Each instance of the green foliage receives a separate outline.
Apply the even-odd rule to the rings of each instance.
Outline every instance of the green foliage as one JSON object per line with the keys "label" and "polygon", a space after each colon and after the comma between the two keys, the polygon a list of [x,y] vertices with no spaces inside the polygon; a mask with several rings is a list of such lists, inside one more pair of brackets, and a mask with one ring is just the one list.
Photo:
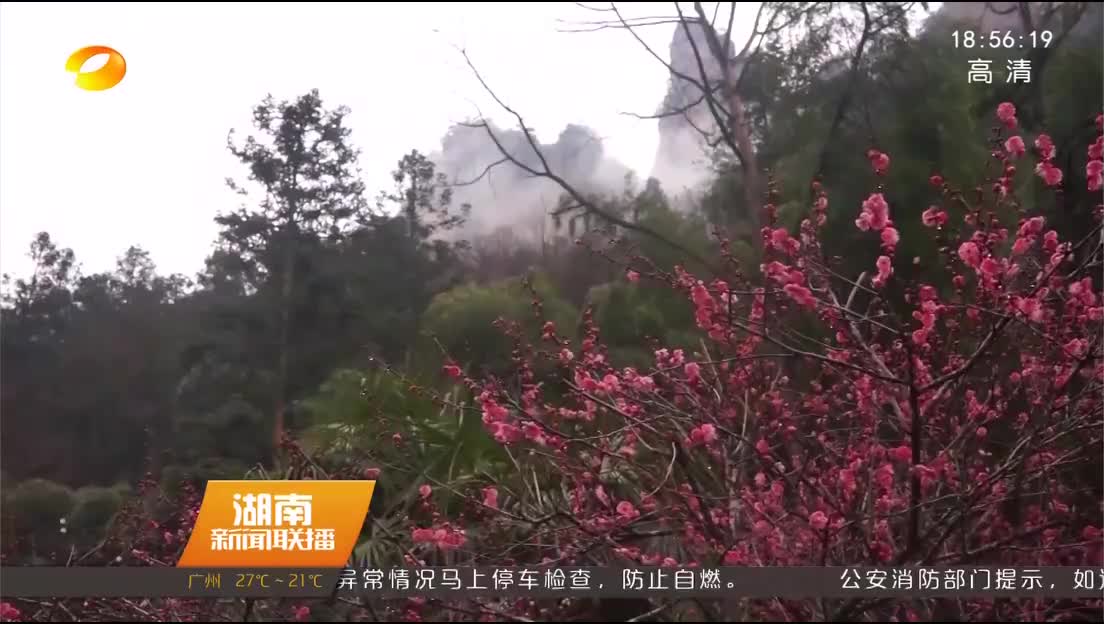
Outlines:
{"label": "green foliage", "polygon": [[[634,285],[621,279],[593,286],[586,294],[585,304],[593,307],[595,320],[612,359],[619,364],[642,366],[650,365],[654,358],[648,341],[657,340],[676,347],[687,347],[697,342],[697,336],[692,307],[685,297],[669,288],[658,286],[644,279]],[[674,211],[658,182],[651,178],[643,192],[630,200],[630,208],[638,224],[663,234],[666,238],[703,257],[709,257],[713,246],[708,234],[708,226],[701,215],[684,215]],[[671,273],[677,265],[693,272],[701,272],[705,267],[698,266],[677,249],[650,236],[633,232],[629,238],[636,253],[645,260],[631,264],[644,273],[655,269]]]}
{"label": "green foliage", "polygon": [[373,498],[368,529],[355,553],[357,559],[378,563],[399,564],[403,555],[388,534],[408,532],[407,510],[418,500],[418,487],[425,483],[461,484],[470,480],[478,480],[482,474],[499,474],[509,465],[501,446],[495,443],[483,429],[478,413],[456,386],[445,393],[446,406],[440,406],[422,394],[411,391],[411,382],[387,371],[338,370],[322,385],[318,394],[303,402],[311,423],[303,438],[304,448],[329,471],[351,467],[359,472],[366,468],[380,469],[381,473]]}
{"label": "green foliage", "polygon": [[456,209],[452,208],[452,191],[445,174],[436,172],[436,165],[418,150],[413,150],[399,161],[392,177],[396,185],[396,191],[389,194],[382,194],[378,201],[380,205],[389,204],[399,210],[405,223],[407,237],[418,242],[426,241],[439,231],[452,229],[462,224],[466,219],[471,207],[465,204]]}
{"label": "green foliage", "polygon": [[618,364],[646,367],[654,363],[654,355],[648,345],[652,339],[672,347],[693,348],[698,338],[691,305],[687,299],[671,289],[639,283],[614,282],[594,287],[588,295],[588,303],[593,306],[595,320],[601,333],[602,341],[609,347],[611,360]]}
{"label": "green foliage", "polygon": [[[422,370],[438,372],[442,358],[440,352],[435,349],[433,340],[438,341],[447,354],[473,373],[480,372],[500,374],[509,369],[513,342],[494,324],[497,319],[518,323],[529,340],[539,340],[543,320],[535,316],[533,305],[534,297],[524,288],[522,279],[516,278],[485,286],[469,284],[454,288],[435,297],[427,309],[421,321],[424,337],[421,356]],[[579,312],[560,297],[546,277],[537,275],[530,281],[542,304],[544,318],[555,323],[559,334],[573,335]]]}
{"label": "green foliage", "polygon": [[[411,391],[411,381],[388,371],[337,370],[321,387],[317,394],[302,403],[311,425],[305,436],[306,448],[316,450],[327,461],[337,465],[367,460],[377,466],[387,464],[410,470],[425,467],[441,478],[453,478],[460,472],[471,472],[485,468],[486,453],[497,448],[483,431],[476,412],[466,409],[440,405],[424,394]],[[451,403],[464,400],[456,387],[447,393]],[[403,441],[397,445],[392,437],[397,433]]]}
{"label": "green foliage", "polygon": [[342,369],[334,372],[320,387],[318,393],[304,401],[303,405],[312,426],[324,428],[314,432],[319,434],[329,430],[342,435],[349,430],[373,439],[368,443],[376,443],[381,436],[389,436],[394,432],[388,428],[395,420],[411,422],[428,421],[436,415],[439,409],[430,399],[410,392],[409,385],[397,376],[381,371],[364,372],[356,370]]}
{"label": "green foliage", "polygon": [[[345,106],[326,110],[317,89],[294,100],[277,101],[270,95],[254,108],[254,126],[258,134],[236,144],[231,130],[227,148],[249,169],[248,179],[264,192],[258,207],[219,216],[216,221],[222,228],[221,239],[229,248],[258,260],[267,272],[280,274],[289,268],[283,251],[303,233],[326,236],[338,234],[353,221],[362,217],[366,207],[363,197],[364,185],[355,172],[359,153],[349,142],[351,131],[344,123],[349,111]],[[231,189],[243,195],[250,191],[242,184],[228,180]]]}
{"label": "green foliage", "polygon": [[[915,266],[910,262],[897,263],[895,270],[905,279],[932,266],[937,249],[922,227],[920,215],[939,195],[925,181],[937,171],[952,185],[979,178],[987,159],[986,130],[992,123],[992,105],[985,104],[999,85],[970,84],[964,79],[970,53],[948,46],[949,35],[913,38],[893,30],[884,30],[869,41],[856,74],[851,73],[850,58],[821,59],[782,68],[785,54],[828,54],[822,42],[811,41],[808,48],[768,53],[752,70],[758,81],[747,81],[747,97],[754,102],[771,104],[769,123],[763,118],[760,165],[771,173],[781,193],[777,225],[795,233],[813,203],[809,183],[818,174],[829,199],[828,222],[824,238],[825,252],[842,260],[841,272],[852,274],[871,270],[880,251],[876,240],[861,235],[853,223],[876,180],[863,153],[872,148],[888,153],[892,159],[886,183],[892,218],[901,236],[897,254],[902,258],[920,257],[924,261]],[[703,202],[708,215],[742,203],[739,174],[730,172],[719,175]],[[737,254],[749,271],[756,270],[760,260]],[[853,16],[824,17],[841,28]]]}
{"label": "green foliage", "polygon": [[[1066,174],[1061,208],[1051,212],[1058,218],[1048,221],[1049,225],[1058,229],[1063,238],[1076,239],[1095,225],[1090,207],[1099,202],[1099,191],[1093,202],[1085,181],[1086,146],[1095,139],[1093,120],[1101,111],[1099,86],[1104,82],[1104,63],[1099,48],[1069,45],[1059,50],[1050,61],[1042,84],[1038,86],[1044,112],[1043,126],[1054,141],[1057,149],[1057,158]],[[1044,190],[1038,179],[1033,177],[1033,200],[1042,208],[1049,207],[1054,195]]]}
{"label": "green foliage", "polygon": [[99,537],[108,526],[125,501],[123,492],[117,487],[93,487],[80,488],[75,494],[74,498],[75,502],[72,511],[69,515],[67,525],[74,539],[90,541]]}
{"label": "green foliage", "polygon": [[1099,112],[1099,82],[1104,69],[1104,63],[1097,50],[1081,47],[1066,47],[1054,55],[1045,75],[1045,82],[1039,87],[1043,96],[1045,115],[1042,124],[1059,144],[1066,136],[1075,134],[1082,137],[1089,137],[1093,135],[1090,123]]}
{"label": "green foliage", "polygon": [[75,500],[73,491],[63,485],[44,479],[30,479],[19,484],[9,496],[7,502],[16,520],[17,531],[40,531],[57,532],[60,527],[60,521],[68,516],[73,509]]}
{"label": "green foliage", "polygon": [[[693,252],[702,257],[708,257],[713,246],[709,234],[709,226],[701,215],[685,215],[675,212],[670,206],[667,198],[658,182],[650,179],[644,191],[633,200],[632,208],[638,215],[637,223],[653,231],[662,233],[664,237]],[[688,260],[684,254],[670,245],[649,236],[633,233],[632,240],[640,254],[656,265],[661,270],[670,271],[678,264],[691,271],[697,271],[703,268]]]}
{"label": "green foliage", "polygon": [[177,493],[184,484],[201,485],[210,480],[228,480],[243,479],[251,466],[233,458],[213,457],[208,457],[186,464],[174,464],[164,467],[161,476],[161,486],[169,494]]}
{"label": "green foliage", "polygon": [[264,432],[269,431],[268,420],[262,411],[248,401],[235,397],[204,411],[182,413],[178,418],[176,431],[177,461],[185,465],[211,467],[221,463],[212,459],[227,460],[239,465],[256,462],[264,455]]}
{"label": "green foliage", "polygon": [[[616,280],[597,284],[588,289],[583,300],[584,305],[593,307],[597,324],[612,359],[619,364],[643,366],[651,363],[653,357],[648,340],[657,339],[676,346],[690,345],[697,341],[692,310],[684,297],[668,288],[656,287],[645,280],[637,284],[624,283],[619,270]],[[629,194],[605,207],[612,212],[631,216],[634,223],[649,230],[662,233],[665,239],[702,257],[709,257],[713,246],[708,235],[708,225],[702,216],[680,214],[670,207],[669,201],[657,180],[649,179],[643,191],[635,195]],[[642,260],[630,259],[630,265],[642,272],[660,271],[672,272],[677,265],[696,273],[706,269],[687,258],[686,254],[672,245],[641,232],[629,230],[623,233],[631,248],[631,256],[639,256]],[[584,256],[584,262],[601,261],[592,255]]]}
{"label": "green foliage", "polygon": [[173,387],[179,374],[177,358],[193,319],[186,316],[186,306],[177,306],[188,284],[181,276],[157,276],[147,253],[136,247],[129,248],[114,271],[84,277],[77,275],[73,252],[58,247],[44,232],[33,241],[30,254],[36,269],[31,280],[16,280],[2,312],[4,330],[0,352],[4,372],[2,398],[6,432],[1,440],[6,467],[16,478],[42,474],[65,484],[106,483],[138,477],[143,468],[144,454],[133,451],[152,439],[160,442],[167,431]]}

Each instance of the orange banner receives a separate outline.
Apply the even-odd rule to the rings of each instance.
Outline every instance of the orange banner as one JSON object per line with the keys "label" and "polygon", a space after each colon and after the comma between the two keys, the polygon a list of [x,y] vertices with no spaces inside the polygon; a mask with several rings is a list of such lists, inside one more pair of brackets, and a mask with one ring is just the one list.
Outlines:
{"label": "orange banner", "polygon": [[375,481],[209,481],[193,531],[177,567],[344,567],[359,537],[374,490]]}

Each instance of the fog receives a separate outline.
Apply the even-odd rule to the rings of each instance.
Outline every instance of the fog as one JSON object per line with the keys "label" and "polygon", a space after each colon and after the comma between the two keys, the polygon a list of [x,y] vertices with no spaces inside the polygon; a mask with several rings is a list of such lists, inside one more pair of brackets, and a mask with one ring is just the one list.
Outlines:
{"label": "fog", "polygon": [[487,128],[458,125],[451,128],[442,143],[442,149],[430,156],[453,185],[454,203],[469,203],[473,208],[467,225],[459,234],[478,237],[504,227],[510,227],[519,239],[535,242],[544,239],[551,224],[549,216],[563,193],[558,184],[548,179],[534,176],[510,162],[502,162],[503,156],[487,132],[493,132],[501,146],[521,163],[538,171],[542,170],[541,154],[550,169],[583,194],[620,194],[625,188],[631,169],[605,153],[601,139],[592,129],[578,125],[570,125],[563,129],[553,144],[538,144],[539,156],[521,130],[491,125]]}
{"label": "fog", "polygon": [[[535,242],[548,239],[554,226],[550,216],[564,192],[553,180],[533,175],[509,161],[503,162],[503,155],[490,133],[507,153],[526,166],[542,172],[541,159],[520,127],[481,126],[475,122],[453,125],[442,139],[440,149],[429,155],[452,185],[454,204],[470,204],[473,211],[465,227],[453,234],[458,237],[480,238],[505,228],[512,230],[510,238],[519,242]],[[685,198],[675,206],[687,209],[711,174],[704,135],[717,131],[705,104],[684,109],[702,96],[698,88],[673,75],[669,78],[664,100],[654,104],[658,122],[659,144],[649,176],[658,179],[669,195]],[[627,166],[606,154],[599,133],[586,126],[570,124],[561,130],[555,143],[536,143],[550,170],[584,194],[621,195],[628,190],[640,190],[646,180],[637,178]],[[684,27],[673,25],[669,59],[676,72],[695,77],[701,75]],[[704,34],[699,25],[691,29],[702,55],[708,57]],[[712,58],[705,69],[710,79],[719,79],[719,66]],[[530,129],[534,142],[538,133]]]}
{"label": "fog", "polygon": [[[510,235],[497,238],[534,242],[548,239],[553,225],[549,215],[564,192],[555,182],[531,175],[508,162],[499,162],[504,158],[484,128],[456,125],[450,129],[432,158],[453,184],[455,201],[472,204],[471,220],[456,235],[475,239],[509,227]],[[713,176],[707,138],[716,142],[717,127],[699,89],[675,73],[699,79],[703,69],[710,82],[721,79],[719,63],[711,54],[700,25],[670,26],[669,49],[653,51],[669,60],[673,72],[669,74],[663,101],[652,103],[658,131],[658,145],[648,177],[658,179],[676,209],[691,210]],[[617,196],[625,192],[630,169],[605,153],[600,135],[584,125],[570,125],[561,130],[556,142],[537,145],[552,170],[581,192]],[[1019,14],[991,9],[983,3],[930,3],[931,10],[915,13],[919,30],[942,33],[946,24],[976,24],[983,29],[1015,29],[1019,23]],[[539,170],[541,162],[520,128],[490,126],[502,146],[518,161]],[[1078,40],[1096,41],[1102,7],[1097,3],[1066,45],[1075,45]],[[737,25],[734,41],[742,44],[741,32],[750,24]],[[840,57],[837,71],[847,71],[848,56]],[[631,187],[640,190],[647,179],[634,179]],[[641,49],[643,62],[653,62],[646,51]],[[739,73],[744,59],[733,60]]]}

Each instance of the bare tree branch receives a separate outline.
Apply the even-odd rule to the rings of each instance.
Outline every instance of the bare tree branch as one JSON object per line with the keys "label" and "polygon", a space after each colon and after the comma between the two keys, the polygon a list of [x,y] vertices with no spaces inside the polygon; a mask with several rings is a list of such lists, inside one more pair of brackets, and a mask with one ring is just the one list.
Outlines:
{"label": "bare tree branch", "polygon": [[[755,150],[752,144],[744,115],[743,104],[736,88],[738,77],[734,76],[733,65],[725,53],[728,48],[727,44],[722,46],[715,30],[709,27],[706,31],[707,42],[721,68],[727,110],[722,106],[714,106],[713,98],[709,98],[707,102],[727,145],[738,158],[744,177],[744,192],[747,211],[747,215],[753,223],[757,223],[759,214],[759,174]],[[700,53],[680,7],[675,4],[683,23],[702,78],[707,81],[707,76]],[[704,27],[704,10],[699,2],[695,2],[695,9]],[[726,113],[724,117],[720,117],[719,110]],[[757,35],[753,31],[749,40]],[[730,38],[727,32],[725,38]]]}
{"label": "bare tree branch", "polygon": [[685,116],[694,108],[700,104],[705,100],[706,95],[703,92],[699,97],[692,102],[683,106],[668,110],[652,115],[642,115],[637,113],[627,112],[622,112],[619,114],[630,116],[642,120],[654,120],[681,115]]}
{"label": "bare tree branch", "polygon": [[465,124],[471,127],[481,126],[504,158],[527,173],[554,181],[574,201],[586,211],[626,230],[633,231],[649,236],[684,254],[689,258],[712,271],[712,264],[696,252],[647,227],[628,221],[597,206],[569,183],[561,176],[553,172],[539,145],[521,115],[503,101],[499,97],[489,86],[473,63],[465,50],[461,49],[461,54],[483,88],[498,105],[514,117],[528,144],[535,153],[541,168],[537,169],[523,162],[507,150],[488,122],[484,121],[477,124]]}
{"label": "bare tree branch", "polygon": [[[719,142],[713,138],[713,134],[697,126],[690,118],[688,113],[696,105],[705,100],[713,114],[714,122],[722,132],[722,140],[728,124],[722,122],[723,118],[716,109],[724,107],[715,96],[723,87],[722,83],[711,85],[704,69],[700,71],[700,80],[678,70],[661,56],[644,41],[634,29],[634,25],[620,13],[615,4],[611,3],[609,10],[618,16],[620,27],[628,31],[649,54],[663,65],[671,75],[684,81],[697,89],[702,94],[695,104],[676,109],[669,115],[665,113],[658,114],[655,119],[680,113],[691,127],[703,137],[710,149],[715,148]],[[685,26],[686,18],[681,14],[677,22]],[[725,141],[732,150],[735,143],[730,141]]]}
{"label": "bare tree branch", "polygon": [[[725,33],[725,44],[723,54],[726,58],[730,52],[730,48],[732,44],[732,36],[735,14],[738,4],[734,2],[730,4],[730,11]],[[751,42],[755,37],[757,29],[759,17],[762,13],[766,3],[761,3],[757,13],[756,20],[753,26],[752,33],[747,40],[743,51],[745,53]]]}
{"label": "bare tree branch", "polygon": [[[753,222],[757,221],[760,198],[757,184],[759,176],[756,154],[744,116],[738,91],[746,72],[736,76],[729,54],[732,44],[730,35],[735,18],[736,4],[731,5],[727,29],[725,35],[726,42],[722,46],[712,21],[708,19],[700,3],[695,4],[697,19],[688,18],[676,2],[675,8],[679,15],[679,22],[685,30],[697,65],[698,77],[694,78],[678,70],[653,50],[635,31],[633,21],[622,15],[614,2],[608,9],[616,15],[621,27],[629,31],[640,44],[674,76],[697,88],[701,94],[699,101],[704,101],[720,135],[720,140],[714,140],[711,132],[706,132],[694,124],[687,113],[693,106],[679,107],[690,126],[702,136],[711,149],[721,142],[736,156],[744,175],[745,199],[748,215]],[[690,29],[690,23],[697,23],[703,30],[714,57],[722,69],[722,77],[714,82],[706,70],[702,54]],[[754,42],[762,40],[758,28],[766,5],[761,5],[751,34],[745,42],[740,54],[746,54]],[[719,89],[724,95],[724,103],[716,96]],[[773,24],[777,11],[770,19]],[[665,111],[658,116],[667,116]]]}
{"label": "bare tree branch", "polygon": [[508,159],[503,158],[487,165],[479,175],[472,179],[466,181],[456,182],[449,185],[451,187],[464,187],[474,185],[489,174],[492,169],[497,166],[508,162]]}
{"label": "bare tree branch", "polygon": [[574,2],[575,5],[586,10],[597,12],[609,12],[610,10],[609,8],[595,7],[590,6],[584,3],[578,2]]}
{"label": "bare tree branch", "polygon": [[[595,32],[608,29],[619,29],[623,27],[621,23],[614,21],[599,21],[597,22],[577,22],[578,26],[570,28],[558,28],[556,32],[572,33]],[[679,18],[669,18],[655,18],[651,19],[635,18],[630,18],[633,27],[643,27],[670,24],[679,24]]]}
{"label": "bare tree branch", "polygon": [[[689,83],[704,94],[713,92],[707,85],[690,76],[675,69],[672,64],[667,61],[645,42],[621,14],[615,4],[611,3],[610,10],[616,14],[622,27],[630,33],[641,45],[644,49],[667,69],[670,74]],[[683,23],[684,19],[679,19],[679,23]]]}
{"label": "bare tree branch", "polygon": [[[712,97],[706,97],[706,103],[714,120],[726,144],[743,164],[744,158],[731,133],[729,121],[730,113],[724,109],[722,104]],[[708,85],[709,80],[703,59],[689,25],[690,21],[686,19],[676,2],[676,8],[679,12],[682,26],[686,34],[694,56],[703,84]],[[703,93],[707,92],[703,88]]]}

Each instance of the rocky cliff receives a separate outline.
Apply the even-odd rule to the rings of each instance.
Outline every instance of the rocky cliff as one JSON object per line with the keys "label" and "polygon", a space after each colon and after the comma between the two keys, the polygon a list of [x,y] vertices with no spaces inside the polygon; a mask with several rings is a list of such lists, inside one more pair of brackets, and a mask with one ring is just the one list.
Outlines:
{"label": "rocky cliff", "polygon": [[659,180],[667,192],[674,195],[697,191],[710,175],[707,137],[714,138],[717,132],[717,126],[707,104],[703,100],[703,92],[695,84],[703,84],[702,78],[703,70],[711,85],[721,78],[721,66],[710,50],[703,27],[694,23],[688,27],[676,26],[670,47],[670,62],[673,71],[669,79],[668,92],[657,112],[661,117],[658,125],[659,143],[655,160],[650,176]]}
{"label": "rocky cliff", "polygon": [[[442,141],[441,149],[430,157],[454,185],[454,202],[472,204],[471,218],[460,234],[469,237],[487,235],[502,227],[511,228],[516,238],[532,241],[544,239],[551,225],[550,214],[563,192],[555,182],[533,176],[511,163],[494,164],[503,156],[484,128],[458,125],[451,128]],[[537,145],[551,169],[583,193],[619,193],[624,187],[629,168],[605,154],[601,140],[592,129],[579,125],[568,125],[553,143]],[[492,130],[505,150],[526,166],[541,170],[540,158],[521,130],[503,129],[492,126]]]}
{"label": "rocky cliff", "polygon": [[[510,163],[491,166],[503,157],[484,129],[458,125],[450,129],[431,158],[454,185],[454,202],[472,204],[471,220],[458,234],[467,237],[481,237],[504,227],[510,228],[514,239],[533,241],[546,238],[553,224],[549,216],[563,193],[554,182],[534,177]],[[710,173],[705,143],[699,130],[712,134],[716,128],[707,106],[701,102],[701,92],[690,82],[672,74],[667,95],[658,112],[687,111],[662,117],[658,122],[659,144],[652,172],[639,172],[657,177],[671,196],[689,189],[697,189]],[[624,190],[629,168],[605,154],[600,138],[592,129],[580,125],[568,125],[554,143],[538,145],[551,169],[584,193],[620,194]],[[670,50],[672,66],[676,71],[698,81],[701,74],[687,30],[680,26],[675,29]],[[539,169],[541,161],[520,130],[493,127],[494,132],[505,149],[526,165]],[[714,80],[719,74],[719,67],[709,50],[702,27],[694,25],[690,30],[708,76]]]}

